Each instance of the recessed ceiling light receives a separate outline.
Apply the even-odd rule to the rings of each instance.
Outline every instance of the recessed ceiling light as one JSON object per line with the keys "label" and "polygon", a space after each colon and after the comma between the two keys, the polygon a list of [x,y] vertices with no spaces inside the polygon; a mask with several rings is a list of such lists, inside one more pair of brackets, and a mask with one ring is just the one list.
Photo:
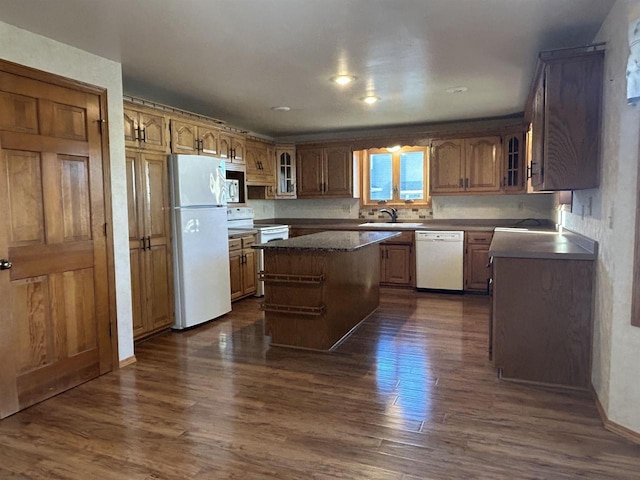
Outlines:
{"label": "recessed ceiling light", "polygon": [[287,112],[291,110],[291,108],[287,106],[275,106],[270,108],[274,111],[281,112]]}
{"label": "recessed ceiling light", "polygon": [[372,95],[368,95],[368,96],[362,98],[361,100],[366,103],[369,104],[373,104],[380,100],[380,98],[376,96]]}
{"label": "recessed ceiling light", "polygon": [[461,86],[457,86],[455,87],[447,88],[445,91],[448,93],[452,94],[465,92],[469,89],[467,87]]}
{"label": "recessed ceiling light", "polygon": [[346,85],[356,80],[356,76],[346,75],[338,75],[331,77],[331,81],[340,85]]}

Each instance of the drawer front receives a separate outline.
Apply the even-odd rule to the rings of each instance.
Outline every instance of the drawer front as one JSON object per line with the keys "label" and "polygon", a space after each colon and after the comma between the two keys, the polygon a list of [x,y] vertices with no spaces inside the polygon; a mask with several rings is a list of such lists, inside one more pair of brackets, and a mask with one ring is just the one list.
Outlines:
{"label": "drawer front", "polygon": [[242,237],[242,248],[248,248],[256,243],[256,240],[254,235],[252,235],[250,236]]}
{"label": "drawer front", "polygon": [[484,232],[466,232],[467,238],[467,243],[472,244],[490,244],[493,236],[493,232],[488,231]]}
{"label": "drawer front", "polygon": [[242,242],[240,238],[236,238],[232,239],[229,239],[229,250],[230,252],[240,250],[242,249]]}

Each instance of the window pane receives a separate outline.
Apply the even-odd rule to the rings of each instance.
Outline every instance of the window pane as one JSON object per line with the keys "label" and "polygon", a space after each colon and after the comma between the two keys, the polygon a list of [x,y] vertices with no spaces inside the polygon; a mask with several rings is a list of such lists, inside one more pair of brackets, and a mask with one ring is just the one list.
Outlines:
{"label": "window pane", "polygon": [[410,199],[414,200],[423,199],[424,189],[424,156],[423,152],[405,152],[400,154],[400,200],[406,200]]}
{"label": "window pane", "polygon": [[370,154],[370,183],[369,198],[372,200],[388,200],[392,199],[392,154]]}

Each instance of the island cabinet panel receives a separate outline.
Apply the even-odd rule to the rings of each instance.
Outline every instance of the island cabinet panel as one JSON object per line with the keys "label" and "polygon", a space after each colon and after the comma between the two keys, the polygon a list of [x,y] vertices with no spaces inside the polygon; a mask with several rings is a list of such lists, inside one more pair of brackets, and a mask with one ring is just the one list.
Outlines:
{"label": "island cabinet panel", "polygon": [[379,262],[373,261],[379,254],[378,244],[364,247],[354,251],[327,252],[307,251],[265,250],[265,301],[264,305],[266,325],[266,334],[271,336],[271,344],[318,350],[330,350],[355,327],[379,306]]}
{"label": "island cabinet panel", "polygon": [[501,378],[506,379],[582,389],[590,389],[591,370],[592,314],[594,261],[570,260],[493,257],[493,304],[492,308],[493,356],[494,365],[501,370]]}
{"label": "island cabinet panel", "polygon": [[529,162],[532,189],[537,190],[569,190],[595,188],[599,183],[599,151],[604,51],[586,52],[551,52],[540,55],[526,116],[530,119],[532,146]]}

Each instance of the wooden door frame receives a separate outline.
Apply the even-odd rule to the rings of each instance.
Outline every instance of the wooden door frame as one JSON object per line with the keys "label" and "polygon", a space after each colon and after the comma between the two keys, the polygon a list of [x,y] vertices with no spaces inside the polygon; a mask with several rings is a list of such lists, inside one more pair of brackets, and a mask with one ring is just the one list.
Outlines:
{"label": "wooden door frame", "polygon": [[107,274],[108,298],[111,344],[112,348],[111,357],[111,369],[103,369],[101,364],[100,375],[119,368],[118,336],[115,289],[115,262],[113,232],[112,198],[111,193],[111,170],[110,166],[108,125],[109,125],[107,102],[107,89],[33,68],[0,59],[0,71],[59,86],[91,94],[98,96],[102,121],[102,140],[101,145],[104,206],[104,217],[106,225]]}

